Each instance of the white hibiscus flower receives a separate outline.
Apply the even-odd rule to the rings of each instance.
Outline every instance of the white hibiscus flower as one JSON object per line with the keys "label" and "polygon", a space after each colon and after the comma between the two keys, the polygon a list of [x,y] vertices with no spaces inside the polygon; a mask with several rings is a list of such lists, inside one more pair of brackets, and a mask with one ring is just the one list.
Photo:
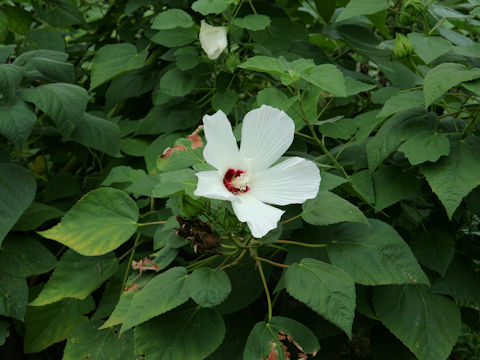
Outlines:
{"label": "white hibiscus flower", "polygon": [[218,27],[212,26],[205,22],[206,21],[202,19],[199,36],[200,43],[202,48],[210,59],[214,60],[218,58],[227,46],[227,33],[225,27]]}
{"label": "white hibiscus flower", "polygon": [[243,121],[241,146],[239,150],[229,121],[223,112],[219,111],[212,115],[205,115],[203,119],[205,136],[207,142],[203,154],[206,161],[218,170],[197,172],[198,182],[194,195],[213,199],[230,200],[234,211],[240,222],[247,222],[253,236],[258,238],[263,236],[276,227],[284,211],[269,205],[299,204],[316,196],[320,182],[319,168],[312,162],[299,157],[293,157],[272,166],[290,146],[293,141],[295,128],[292,119],[282,111],[264,104],[261,108],[248,112]]}

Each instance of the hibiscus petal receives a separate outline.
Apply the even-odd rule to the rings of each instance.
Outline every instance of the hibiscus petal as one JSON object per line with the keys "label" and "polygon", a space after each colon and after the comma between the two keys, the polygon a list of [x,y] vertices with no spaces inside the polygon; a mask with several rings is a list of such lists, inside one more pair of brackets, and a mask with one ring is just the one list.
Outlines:
{"label": "hibiscus petal", "polygon": [[262,105],[262,107],[251,111],[246,114],[243,121],[240,154],[244,159],[249,159],[251,171],[256,172],[266,169],[279,159],[284,152],[288,149],[293,141],[295,128],[293,120],[284,112],[270,106]]}
{"label": "hibiscus petal", "polygon": [[238,197],[234,195],[226,189],[223,183],[223,176],[216,169],[211,171],[202,171],[195,174],[198,178],[198,182],[196,190],[194,192],[195,195],[213,199],[236,201],[238,201]]}
{"label": "hibiscus petal", "polygon": [[212,26],[205,22],[205,20],[201,20],[201,26],[199,36],[200,42],[203,49],[206,53],[209,58],[213,60],[217,59],[225,49],[228,45],[226,28],[222,27],[218,27]]}
{"label": "hibiscus petal", "polygon": [[296,157],[292,157],[278,164],[255,175],[250,187],[250,194],[260,201],[277,205],[298,204],[302,203],[308,199],[315,198],[319,189],[320,181],[320,175],[318,167],[311,161]]}
{"label": "hibiscus petal", "polygon": [[278,222],[284,212],[281,210],[266,204],[256,199],[252,195],[245,194],[237,197],[240,201],[232,202],[233,209],[238,219],[242,222],[247,222],[252,234],[256,239],[264,236],[271,230],[277,227]]}
{"label": "hibiscus petal", "polygon": [[203,118],[205,136],[207,141],[203,153],[206,162],[212,165],[223,173],[238,162],[239,154],[237,143],[232,131],[231,125],[225,114],[220,110],[213,115],[205,115]]}

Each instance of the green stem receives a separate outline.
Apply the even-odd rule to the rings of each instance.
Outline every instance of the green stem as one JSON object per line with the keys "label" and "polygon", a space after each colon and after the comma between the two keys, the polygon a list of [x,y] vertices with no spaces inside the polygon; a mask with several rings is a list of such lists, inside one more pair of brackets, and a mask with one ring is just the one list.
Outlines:
{"label": "green stem", "polygon": [[[302,118],[310,131],[314,141],[318,144],[326,156],[328,157],[338,170],[340,170],[345,178],[350,179],[344,168],[339,163],[335,157],[333,157],[326,147],[324,141],[324,136],[322,136],[322,141],[318,136],[313,125],[308,120],[304,112],[302,102],[299,97],[298,103],[302,114]],[[320,117],[325,110],[331,102],[333,98],[331,98],[320,112]]]}
{"label": "green stem", "polygon": [[466,135],[475,124],[480,117],[480,111],[478,111],[474,116],[467,126],[463,131],[461,134],[463,138]]}
{"label": "green stem", "polygon": [[217,258],[220,256],[216,254],[207,258],[193,263],[188,265],[186,268],[189,271],[193,270],[197,268],[205,265]]}
{"label": "green stem", "polygon": [[220,269],[223,270],[227,268],[231,267],[239,263],[241,259],[245,256],[247,252],[247,248],[243,249],[239,256],[231,262],[230,263],[226,265],[220,266]]}
{"label": "green stem", "polygon": [[138,223],[137,222],[137,226],[144,226],[153,225],[164,224],[167,222],[165,221],[156,221],[154,222]]}
{"label": "green stem", "polygon": [[264,273],[262,265],[262,263],[260,260],[256,259],[256,263],[258,267],[261,279],[264,287],[267,300],[268,308],[268,323],[272,317],[272,312],[273,314],[272,307],[272,303],[268,287]]}
{"label": "green stem", "polygon": [[131,265],[135,251],[136,246],[137,247],[141,234],[137,232],[137,236],[136,236],[133,248],[130,250],[131,252],[130,256],[128,260],[127,267],[124,275],[120,292],[120,296],[124,290],[125,285],[127,280]]}
{"label": "green stem", "polygon": [[308,247],[315,248],[327,247],[327,244],[315,244],[305,243],[287,240],[276,240],[275,243],[286,244],[298,246]]}
{"label": "green stem", "polygon": [[299,218],[301,218],[302,214],[303,213],[301,213],[297,215],[285,220],[280,222],[281,225],[282,223],[282,225],[290,222],[295,220]]}
{"label": "green stem", "polygon": [[258,261],[265,262],[278,267],[287,268],[289,267],[289,265],[283,264],[267,259],[256,256],[253,258]]}

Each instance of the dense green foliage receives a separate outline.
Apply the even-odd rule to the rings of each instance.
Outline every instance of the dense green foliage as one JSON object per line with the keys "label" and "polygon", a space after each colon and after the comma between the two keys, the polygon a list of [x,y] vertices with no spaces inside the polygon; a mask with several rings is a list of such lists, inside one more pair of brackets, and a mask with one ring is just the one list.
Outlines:
{"label": "dense green foliage", "polygon": [[[2,0],[0,12],[0,352],[5,359],[124,360],[281,359],[285,358],[406,360],[477,359],[480,354],[480,188],[480,1],[476,0],[264,0]],[[202,156],[203,147],[202,116],[220,110],[227,114],[239,139],[244,114],[264,104],[284,110],[295,122],[295,141],[285,156],[299,156],[316,162],[323,176],[317,196],[301,205],[287,205],[280,225],[259,240],[252,237],[247,226],[236,219],[229,202],[195,197],[196,172],[211,169]],[[228,47],[215,59],[203,51],[198,37],[201,21],[227,29]]]}

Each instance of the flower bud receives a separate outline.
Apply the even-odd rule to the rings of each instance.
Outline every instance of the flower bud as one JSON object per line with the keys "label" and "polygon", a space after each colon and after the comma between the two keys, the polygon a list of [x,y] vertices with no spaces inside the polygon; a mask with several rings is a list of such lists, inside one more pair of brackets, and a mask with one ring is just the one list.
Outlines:
{"label": "flower bud", "polygon": [[202,20],[200,29],[199,38],[202,48],[210,59],[214,60],[217,59],[227,46],[227,33],[225,27],[218,27],[212,26],[206,23],[205,20]]}
{"label": "flower bud", "polygon": [[400,15],[398,18],[399,23],[403,26],[408,26],[415,22],[422,12],[426,11],[425,7],[422,0],[408,0],[403,2],[400,13]]}
{"label": "flower bud", "polygon": [[397,59],[399,59],[407,57],[414,52],[413,46],[409,39],[404,35],[399,33],[397,33],[395,38],[393,52],[393,57]]}

